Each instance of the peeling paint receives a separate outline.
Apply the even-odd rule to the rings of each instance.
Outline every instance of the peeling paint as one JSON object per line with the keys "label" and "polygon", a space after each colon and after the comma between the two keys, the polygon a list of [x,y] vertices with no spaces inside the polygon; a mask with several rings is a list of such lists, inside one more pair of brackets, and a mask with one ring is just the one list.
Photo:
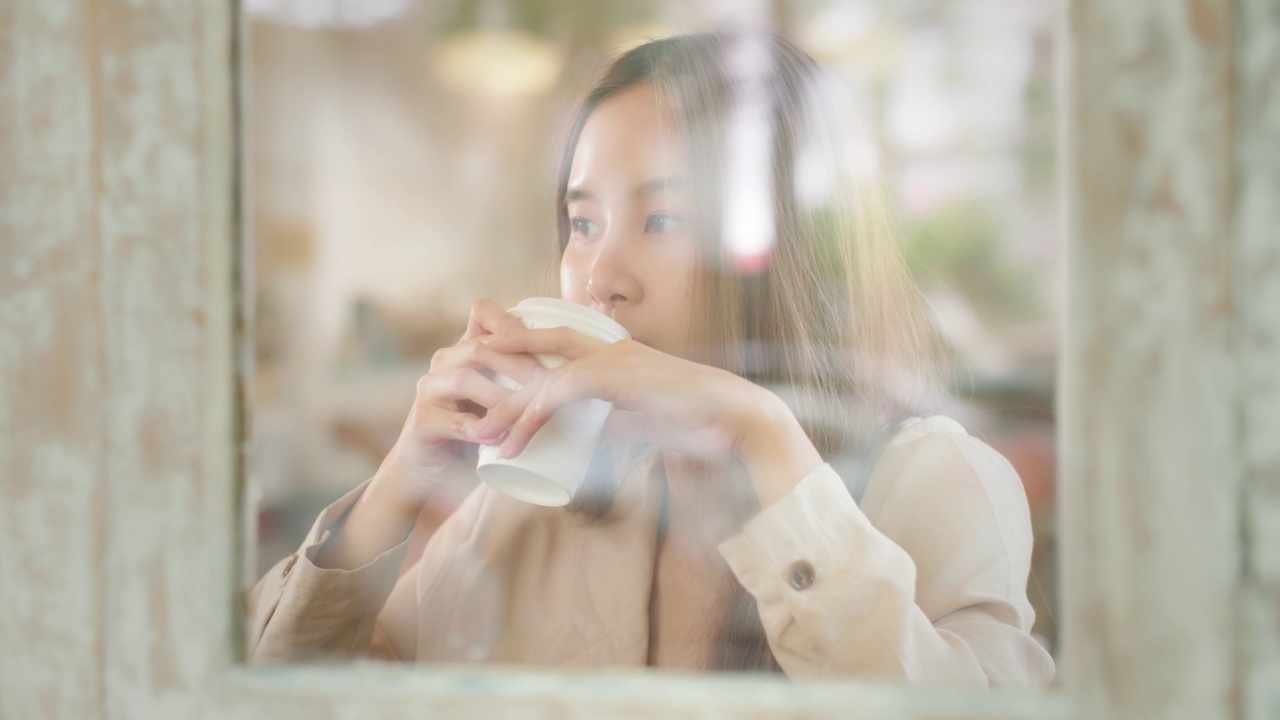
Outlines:
{"label": "peeling paint", "polygon": [[1247,545],[1239,634],[1241,638],[1240,659],[1244,674],[1245,720],[1267,720],[1280,716],[1280,236],[1276,235],[1280,224],[1280,6],[1269,0],[1244,0],[1241,5],[1237,51],[1237,82],[1239,95],[1237,164],[1239,196],[1236,203],[1237,282],[1241,311],[1239,335],[1241,375],[1249,391],[1244,395],[1240,423],[1246,475],[1242,536]]}
{"label": "peeling paint", "polygon": [[1072,308],[1065,421],[1067,494],[1067,695],[923,693],[887,687],[608,674],[422,673],[388,666],[298,670],[235,669],[232,619],[241,575],[236,569],[236,371],[232,133],[233,3],[43,1],[6,5],[0,55],[8,63],[0,99],[0,512],[0,717],[214,718],[479,716],[588,717],[621,712],[637,717],[796,717],[975,718],[1272,717],[1280,703],[1280,268],[1280,7],[1272,0],[1172,0],[1166,3],[1078,1],[1071,8],[1075,91],[1072,101]]}
{"label": "peeling paint", "polygon": [[1235,48],[1231,33],[1236,3],[1225,0],[1180,0],[1157,3],[1076,2],[1072,4],[1072,108],[1069,121],[1071,305],[1068,311],[1062,427],[1066,450],[1063,505],[1067,521],[1064,555],[1068,645],[1063,671],[1082,692],[1082,717],[1233,717],[1236,574],[1243,551],[1238,532],[1240,495],[1244,476],[1236,419],[1243,387],[1236,360],[1235,264],[1231,234],[1235,175],[1232,77]]}

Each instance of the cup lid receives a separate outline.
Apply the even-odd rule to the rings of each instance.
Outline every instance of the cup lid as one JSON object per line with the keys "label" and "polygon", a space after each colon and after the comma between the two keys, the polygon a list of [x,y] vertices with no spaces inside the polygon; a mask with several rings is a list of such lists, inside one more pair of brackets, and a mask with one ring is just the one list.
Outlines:
{"label": "cup lid", "polygon": [[629,332],[620,324],[606,315],[583,305],[558,298],[542,297],[524,299],[509,311],[514,315],[521,318],[535,318],[554,321],[588,335],[610,342],[615,342],[630,338]]}

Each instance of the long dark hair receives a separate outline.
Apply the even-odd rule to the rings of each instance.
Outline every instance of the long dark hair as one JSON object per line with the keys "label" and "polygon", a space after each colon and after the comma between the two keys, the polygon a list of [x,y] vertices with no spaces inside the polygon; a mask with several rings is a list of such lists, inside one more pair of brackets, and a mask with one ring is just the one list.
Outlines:
{"label": "long dark hair", "polygon": [[[703,249],[691,331],[700,359],[777,390],[790,404],[823,457],[840,468],[853,496],[858,498],[888,427],[934,403],[937,385],[937,342],[920,293],[908,273],[897,246],[897,230],[875,167],[875,151],[859,133],[846,97],[810,56],[784,38],[774,33],[718,32],[669,37],[644,44],[616,57],[586,94],[571,122],[560,161],[556,201],[558,245],[563,252],[571,233],[564,195],[579,135],[594,109],[619,93],[640,86],[651,86],[684,132],[692,176],[688,186],[698,195],[692,224]],[[734,191],[726,179],[741,149],[732,144],[744,135],[733,126],[743,118],[762,120],[765,164],[759,168],[771,241],[763,256],[735,257]],[[766,641],[754,599],[734,582],[721,626],[718,670],[778,669]],[[570,509],[590,517],[603,517],[613,500],[607,471],[592,478]]]}

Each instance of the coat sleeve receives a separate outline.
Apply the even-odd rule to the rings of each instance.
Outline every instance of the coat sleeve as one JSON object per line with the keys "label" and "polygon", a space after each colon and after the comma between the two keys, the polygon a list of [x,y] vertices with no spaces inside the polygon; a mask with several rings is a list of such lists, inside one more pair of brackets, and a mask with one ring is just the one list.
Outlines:
{"label": "coat sleeve", "polygon": [[[386,619],[399,620],[407,616],[390,608],[380,623],[379,616],[385,606],[412,601],[412,573],[397,577],[408,546],[408,538],[362,567],[352,570],[322,569],[313,563],[319,550],[363,492],[366,482],[321,512],[298,551],[278,563],[249,591],[247,657],[252,663],[289,663],[368,656],[401,659],[395,647],[405,647],[405,635],[411,648],[413,627],[398,627]],[[389,596],[400,600],[389,604]]]}
{"label": "coat sleeve", "polygon": [[751,519],[740,533],[723,542],[719,549],[742,586],[755,597],[769,644],[781,668],[791,677],[867,676],[900,679],[915,683],[1033,688],[1047,686],[1055,672],[1051,657],[1029,633],[1035,616],[1026,596],[1032,541],[1029,513],[1021,481],[1007,461],[990,447],[960,431],[933,432],[890,450],[894,470],[884,477],[873,476],[872,483],[892,482],[877,504],[875,523],[859,508],[831,466],[820,467],[802,479],[792,492]]}

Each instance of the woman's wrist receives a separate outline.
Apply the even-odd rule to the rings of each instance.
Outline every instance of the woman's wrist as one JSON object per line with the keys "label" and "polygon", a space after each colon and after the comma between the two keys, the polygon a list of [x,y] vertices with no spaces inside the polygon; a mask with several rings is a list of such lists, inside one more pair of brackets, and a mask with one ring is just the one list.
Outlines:
{"label": "woman's wrist", "polygon": [[388,465],[384,463],[375,474],[341,522],[335,528],[336,532],[320,547],[315,560],[317,566],[323,568],[353,570],[371,562],[378,556],[404,541],[414,526],[421,507],[401,491],[394,479],[387,475]]}
{"label": "woman's wrist", "polygon": [[794,414],[781,398],[764,388],[759,388],[759,392],[750,401],[734,452],[746,468],[762,510],[788,494],[806,474],[823,464],[823,459]]}
{"label": "woman's wrist", "polygon": [[401,522],[407,520],[411,522],[415,520],[429,499],[410,489],[414,484],[408,478],[412,473],[410,468],[395,458],[393,452],[377,470],[371,480],[361,501],[367,500],[379,507],[380,513]]}

